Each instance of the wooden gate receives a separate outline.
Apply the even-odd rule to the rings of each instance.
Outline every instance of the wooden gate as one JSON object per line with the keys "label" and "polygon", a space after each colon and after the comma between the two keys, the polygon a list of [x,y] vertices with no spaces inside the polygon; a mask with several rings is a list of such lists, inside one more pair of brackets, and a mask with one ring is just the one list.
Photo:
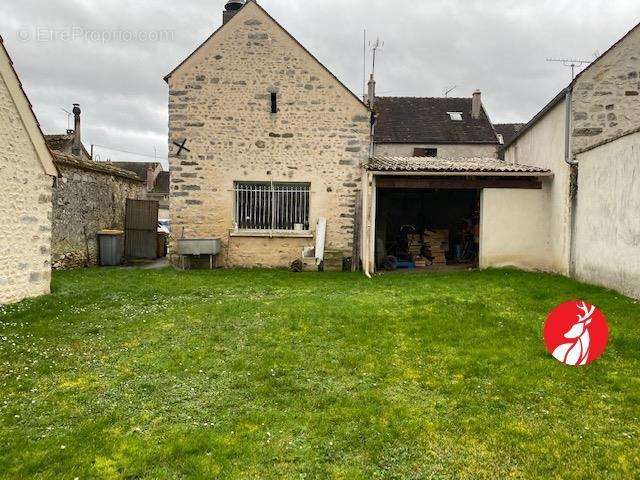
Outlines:
{"label": "wooden gate", "polygon": [[127,199],[126,205],[125,228],[125,255],[127,259],[153,259],[157,258],[157,238],[159,202],[154,201]]}

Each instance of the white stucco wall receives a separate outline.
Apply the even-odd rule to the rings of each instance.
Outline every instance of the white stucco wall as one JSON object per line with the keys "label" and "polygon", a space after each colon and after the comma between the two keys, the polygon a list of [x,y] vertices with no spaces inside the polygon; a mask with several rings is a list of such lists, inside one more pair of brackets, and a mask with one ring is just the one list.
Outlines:
{"label": "white stucco wall", "polygon": [[578,199],[576,215],[575,259],[575,276],[581,280],[615,289],[636,298],[640,298],[640,214],[640,133],[636,133],[596,148],[578,156],[580,164]]}
{"label": "white stucco wall", "polygon": [[550,219],[547,213],[549,206],[549,197],[545,190],[505,189],[484,189],[481,198],[480,253],[480,268],[512,266],[529,270],[554,270],[553,258],[549,254],[552,248],[552,244],[549,234],[549,225]]}
{"label": "white stucco wall", "polygon": [[443,158],[467,158],[471,157],[492,158],[497,158],[497,153],[498,145],[474,144],[405,144],[392,143],[388,144],[375,144],[375,155],[389,155],[394,156],[409,157],[413,156],[415,148],[434,148],[438,149],[438,157]]}
{"label": "white stucco wall", "polygon": [[[570,189],[570,168],[565,161],[565,135],[566,109],[565,102],[561,102],[506,150],[505,161],[550,169],[554,174],[553,181],[545,181],[542,192],[545,199],[548,222],[550,244],[546,256],[547,260],[539,267],[563,274],[569,275],[570,249],[570,211],[571,205],[569,193]],[[523,213],[528,214],[526,209]]]}

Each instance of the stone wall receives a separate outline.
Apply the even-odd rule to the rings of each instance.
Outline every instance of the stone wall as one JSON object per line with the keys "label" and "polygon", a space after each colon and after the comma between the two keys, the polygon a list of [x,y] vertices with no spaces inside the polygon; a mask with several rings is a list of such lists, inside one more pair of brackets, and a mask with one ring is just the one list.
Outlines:
{"label": "stone wall", "polygon": [[497,158],[497,154],[499,145],[457,144],[448,144],[444,145],[440,144],[375,144],[375,155],[387,155],[407,157],[413,156],[415,148],[437,148],[439,158],[451,158],[455,159],[475,157],[484,158]]}
{"label": "stone wall", "polygon": [[[301,255],[302,247],[314,245],[313,232],[318,217],[327,217],[327,248],[341,250],[350,255],[353,241],[356,196],[360,186],[360,166],[368,157],[370,115],[366,107],[252,1],[237,14],[169,77],[169,134],[171,182],[171,217],[172,231],[189,238],[222,238],[223,248],[220,263],[227,266],[286,266]],[[234,236],[234,181],[302,182],[311,184],[309,221],[312,231],[301,236],[268,238],[249,236]],[[177,156],[177,149],[172,142],[185,140],[190,151]],[[278,92],[278,113],[271,114],[271,92]]]}
{"label": "stone wall", "polygon": [[21,117],[4,81],[0,76],[0,142],[3,146],[0,150],[0,190],[2,197],[0,204],[0,215],[2,219],[0,230],[0,305],[18,301],[22,299],[49,293],[51,273],[50,251],[51,237],[51,189],[54,179],[45,173],[36,152],[23,124]]}
{"label": "stone wall", "polygon": [[574,150],[579,151],[618,137],[640,127],[640,27],[636,27],[630,34],[599,60],[588,68],[577,80],[573,92],[573,116],[574,124],[573,133],[574,137],[573,142]]}
{"label": "stone wall", "polygon": [[95,265],[98,258],[97,232],[104,229],[124,229],[125,206],[127,198],[142,198],[144,186],[141,182],[119,176],[65,164],[58,161],[57,166],[61,175],[53,192],[53,221],[52,244],[53,268],[72,268]]}

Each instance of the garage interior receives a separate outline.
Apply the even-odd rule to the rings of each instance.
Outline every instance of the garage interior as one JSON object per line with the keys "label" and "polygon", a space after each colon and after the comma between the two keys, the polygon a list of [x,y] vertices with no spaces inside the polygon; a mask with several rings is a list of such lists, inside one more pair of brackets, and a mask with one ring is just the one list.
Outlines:
{"label": "garage interior", "polygon": [[376,204],[376,234],[375,249],[376,267],[380,270],[395,270],[399,269],[418,270],[422,269],[426,270],[454,268],[474,268],[478,266],[480,210],[480,201],[481,189],[393,188],[378,188]]}

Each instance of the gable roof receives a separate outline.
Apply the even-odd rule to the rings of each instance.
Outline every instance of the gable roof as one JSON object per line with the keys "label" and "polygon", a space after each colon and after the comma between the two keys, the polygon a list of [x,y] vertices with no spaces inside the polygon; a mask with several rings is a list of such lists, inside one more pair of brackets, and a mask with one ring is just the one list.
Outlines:
{"label": "gable roof", "polygon": [[[466,98],[390,97],[378,97],[376,103],[377,119],[374,138],[376,143],[419,143],[442,144],[498,144],[498,140],[490,120],[483,108],[479,119],[473,119],[472,114],[472,98]],[[462,112],[462,121],[453,120],[448,112]]]}
{"label": "gable roof", "polygon": [[497,133],[503,137],[503,141],[505,144],[511,141],[511,139],[515,137],[521,129],[525,127],[526,123],[506,123],[504,124],[494,124],[494,127]]}
{"label": "gable roof", "polygon": [[53,161],[53,157],[47,146],[39,123],[13,64],[11,57],[5,47],[2,37],[0,35],[0,75],[4,81],[20,116],[23,124],[45,173],[51,176],[57,176],[58,172]]}
{"label": "gable roof", "polygon": [[249,7],[249,5],[253,5],[277,26],[283,32],[292,40],[325,71],[362,106],[368,110],[368,106],[342,82],[323,64],[277,21],[262,7],[254,0],[247,0],[244,6],[226,23],[222,25],[216,30],[186,58],[168,74],[164,78],[165,82],[168,82],[171,76],[175,73],[184,65],[211,40],[222,30],[226,27],[233,24],[241,14],[243,10]]}
{"label": "gable roof", "polygon": [[506,142],[502,148],[505,150],[511,146],[516,140],[531,128],[551,110],[560,103],[573,88],[579,79],[597,63],[631,35],[636,29],[640,28],[640,23],[638,23],[621,38],[577,75],[567,87],[563,89],[547,104],[522,128],[518,132],[509,142]]}

